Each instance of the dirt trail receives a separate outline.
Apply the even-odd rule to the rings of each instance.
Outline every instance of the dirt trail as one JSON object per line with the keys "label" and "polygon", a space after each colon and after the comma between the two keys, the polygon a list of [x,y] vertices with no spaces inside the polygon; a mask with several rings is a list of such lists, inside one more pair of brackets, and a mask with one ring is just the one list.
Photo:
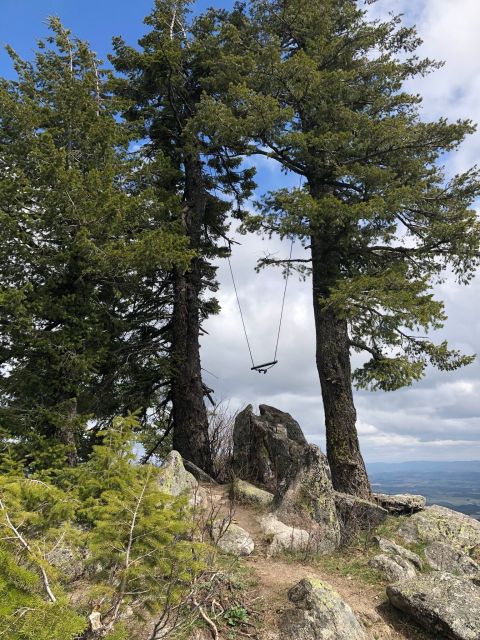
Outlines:
{"label": "dirt trail", "polygon": [[[233,522],[250,533],[255,543],[255,552],[244,561],[251,567],[257,581],[259,594],[264,602],[265,624],[266,631],[274,629],[277,615],[289,606],[288,597],[288,590],[305,577],[311,576],[324,581],[331,585],[350,606],[368,629],[372,640],[425,640],[430,637],[417,630],[392,608],[386,602],[385,589],[383,585],[370,585],[352,576],[341,575],[331,571],[326,571],[310,565],[306,562],[296,561],[279,557],[267,558],[267,545],[259,523],[261,513],[257,508],[236,504],[234,510]],[[208,488],[214,499],[220,506],[222,514],[229,513],[229,499],[226,487],[216,486]]]}

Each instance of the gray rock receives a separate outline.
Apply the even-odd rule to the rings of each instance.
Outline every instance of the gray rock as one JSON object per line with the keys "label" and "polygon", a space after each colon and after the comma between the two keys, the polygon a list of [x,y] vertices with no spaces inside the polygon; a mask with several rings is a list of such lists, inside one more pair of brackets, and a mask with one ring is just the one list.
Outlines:
{"label": "gray rock", "polygon": [[387,580],[394,583],[414,578],[417,574],[415,567],[411,562],[398,555],[391,556],[384,554],[380,554],[373,557],[369,562],[369,566],[381,573]]}
{"label": "gray rock", "polygon": [[380,525],[388,516],[388,512],[377,504],[351,495],[338,492],[334,492],[334,499],[341,532],[341,544],[346,545],[353,541],[361,532],[370,532]]}
{"label": "gray rock", "polygon": [[378,545],[383,552],[387,554],[395,556],[399,556],[407,560],[414,565],[420,572],[423,568],[423,564],[422,559],[418,555],[407,549],[399,545],[394,542],[384,538],[380,537],[376,537],[375,540]]}
{"label": "gray rock", "polygon": [[254,542],[250,534],[243,528],[233,523],[227,525],[224,521],[214,524],[212,537],[214,541],[223,552],[239,557],[244,557],[252,554],[255,547]]}
{"label": "gray rock", "polygon": [[468,553],[480,550],[480,522],[463,514],[434,504],[421,512],[414,514],[404,522],[398,530],[398,534],[408,543],[422,543],[429,544],[433,542],[442,542]]}
{"label": "gray rock", "polygon": [[433,542],[426,547],[425,551],[425,555],[430,565],[433,569],[450,573],[455,575],[473,577],[480,576],[480,566],[469,556],[460,550],[455,548],[450,545],[440,542]]}
{"label": "gray rock", "polygon": [[279,623],[280,636],[281,640],[367,640],[367,635],[351,609],[329,585],[319,580],[308,578],[301,581],[289,591],[289,600],[295,607],[284,612],[281,616]]}
{"label": "gray rock", "polygon": [[257,487],[245,481],[238,479],[236,479],[232,485],[232,492],[235,500],[242,504],[247,504],[258,505],[268,507],[272,504],[274,498],[273,494]]}
{"label": "gray rock", "polygon": [[480,588],[470,581],[461,579],[446,573],[434,572],[429,574],[419,576],[412,580],[387,586],[387,595],[392,605],[409,615],[436,637],[444,637],[454,640],[480,640]]}
{"label": "gray rock", "polygon": [[210,476],[196,465],[188,460],[183,459],[183,464],[186,470],[192,474],[196,478],[198,482],[201,482],[207,484],[217,485],[218,483]]}
{"label": "gray rock", "polygon": [[319,553],[329,553],[338,548],[340,543],[340,528],[335,503],[335,496],[331,480],[330,469],[325,455],[314,445],[308,445],[303,448],[303,458],[301,467],[285,479],[275,497],[274,503],[277,517],[283,522],[291,526],[298,527],[308,530],[311,534],[312,551]]}
{"label": "gray rock", "polygon": [[63,544],[55,547],[45,555],[47,562],[58,570],[62,578],[68,581],[74,581],[81,577],[84,573],[86,568],[85,561],[87,556],[86,552],[82,553],[67,545]]}
{"label": "gray rock", "polygon": [[183,460],[180,454],[175,451],[171,451],[165,459],[163,465],[159,470],[158,479],[158,485],[161,491],[172,496],[178,496],[184,494],[192,494],[196,492],[198,488],[198,482],[193,475],[186,470],[183,464]]}
{"label": "gray rock", "polygon": [[287,475],[291,475],[292,467],[297,468],[301,465],[303,449],[307,443],[297,422],[288,414],[266,405],[260,405],[260,416],[255,416],[251,404],[236,417],[233,436],[234,445],[233,452],[233,471],[237,477],[257,485],[261,486],[274,493]]}
{"label": "gray rock", "polygon": [[310,535],[307,531],[300,528],[290,527],[282,522],[273,514],[269,514],[260,518],[260,526],[268,541],[268,545],[267,556],[274,556],[287,551],[302,552],[309,552]]}
{"label": "gray rock", "polygon": [[373,496],[374,501],[393,515],[410,515],[425,509],[426,503],[426,498],[420,495],[404,494],[391,495],[387,494],[375,493]]}

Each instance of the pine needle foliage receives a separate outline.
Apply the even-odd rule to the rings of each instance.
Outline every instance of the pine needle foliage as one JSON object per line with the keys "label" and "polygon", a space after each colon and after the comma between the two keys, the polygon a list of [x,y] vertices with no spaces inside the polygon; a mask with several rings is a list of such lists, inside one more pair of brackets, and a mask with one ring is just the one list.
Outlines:
{"label": "pine needle foliage", "polygon": [[[307,247],[317,248],[319,276],[315,304],[348,322],[350,349],[363,354],[367,362],[354,375],[359,387],[392,391],[422,378],[428,364],[448,371],[471,363],[473,358],[430,338],[431,333],[443,327],[446,318],[443,301],[437,299],[432,288],[452,272],[462,285],[471,281],[479,262],[480,227],[472,205],[480,190],[479,172],[476,167],[448,178],[442,165],[445,154],[454,152],[476,127],[470,120],[426,122],[421,115],[422,96],[407,92],[406,83],[436,70],[441,64],[417,56],[421,41],[414,27],[405,26],[400,15],[385,21],[371,21],[366,11],[350,0],[287,1],[257,0],[229,15],[230,43],[237,43],[237,57],[243,52],[244,81],[232,84],[228,101],[205,95],[202,117],[210,137],[234,144],[243,141],[245,152],[275,160],[284,171],[298,174],[304,185],[299,188],[273,190],[260,201],[258,214],[249,217],[244,228],[296,238]],[[304,273],[313,273],[308,256],[291,265]],[[286,265],[284,261],[266,258],[259,266]]]}
{"label": "pine needle foliage", "polygon": [[[316,359],[325,414],[328,457],[335,489],[369,499],[371,491],[358,440],[352,378],[358,387],[392,391],[421,380],[430,364],[446,372],[468,365],[475,358],[433,337],[447,319],[443,302],[436,298],[434,287],[451,272],[461,284],[470,282],[480,261],[480,225],[472,205],[480,192],[480,174],[477,167],[448,178],[442,164],[445,154],[454,152],[476,128],[470,120],[428,122],[421,118],[421,96],[408,92],[407,83],[436,69],[440,65],[417,54],[421,42],[414,28],[405,26],[400,16],[373,22],[359,2],[348,0],[254,0],[246,6],[238,4],[232,14],[221,14],[230,26],[230,38],[246,71],[241,82],[232,83],[227,96],[204,95],[203,123],[209,138],[276,162],[284,172],[296,174],[300,187],[275,189],[260,200],[256,214],[245,217],[245,229],[296,239],[309,253],[290,262],[269,255],[258,266],[278,265],[298,269],[302,275],[311,275],[316,335]],[[352,353],[361,353],[360,366],[352,372]]]}
{"label": "pine needle foliage", "polygon": [[168,302],[158,297],[155,313],[142,314],[145,297],[161,287],[162,274],[175,266],[184,270],[193,256],[176,221],[181,199],[162,190],[162,177],[169,169],[158,157],[154,183],[147,168],[130,151],[131,137],[116,115],[122,105],[108,92],[109,75],[86,43],[71,36],[56,18],[50,19],[51,36],[39,44],[34,62],[23,61],[10,47],[8,51],[18,77],[15,81],[0,80],[0,364],[0,421],[7,431],[35,452],[44,438],[63,444],[70,463],[88,453],[87,418],[106,419],[128,409],[149,408],[166,365],[160,330],[168,311]]}
{"label": "pine needle foliage", "polygon": [[[135,464],[135,434],[139,426],[137,417],[114,419],[111,428],[99,435],[102,441],[96,445],[88,461],[62,471],[56,468],[28,478],[19,474],[15,464],[4,462],[0,483],[0,628],[9,640],[29,640],[35,638],[55,640],[96,637],[89,624],[89,617],[92,612],[100,613],[102,637],[118,640],[129,637],[128,627],[137,615],[147,627],[168,616],[169,610],[180,605],[205,567],[207,547],[193,539],[192,513],[185,497],[172,497],[161,492],[157,482],[158,467]],[[67,563],[79,562],[82,569],[76,577],[69,576],[67,567],[56,560],[59,550],[67,551]]]}

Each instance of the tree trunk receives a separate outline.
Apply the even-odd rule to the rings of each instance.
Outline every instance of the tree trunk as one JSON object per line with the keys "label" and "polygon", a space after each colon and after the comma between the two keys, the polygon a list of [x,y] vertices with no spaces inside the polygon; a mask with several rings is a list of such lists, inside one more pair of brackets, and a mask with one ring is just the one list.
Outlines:
{"label": "tree trunk", "polygon": [[77,465],[78,461],[78,456],[76,442],[76,430],[77,408],[77,398],[70,398],[62,402],[59,406],[61,423],[58,428],[57,433],[58,440],[67,447],[67,459],[69,466],[73,467]]}
{"label": "tree trunk", "polygon": [[316,333],[316,360],[321,386],[324,408],[327,443],[327,455],[331,470],[334,488],[339,491],[367,499],[371,498],[371,490],[364,462],[360,450],[356,426],[356,412],[353,400],[352,388],[349,338],[347,321],[335,314],[334,310],[326,308],[322,304],[328,297],[336,269],[334,254],[326,245],[321,233],[317,232],[312,237],[312,262],[313,298]]}
{"label": "tree trunk", "polygon": [[[200,330],[200,297],[202,289],[202,257],[193,258],[189,271],[183,273],[177,270],[174,275],[174,304],[172,322],[172,387],[173,447],[184,457],[211,475],[213,470],[208,431],[208,418],[204,400],[204,390],[202,381],[199,338]],[[190,240],[190,248],[200,250],[202,229],[205,215],[206,200],[201,161],[195,157],[188,157],[185,162],[185,176],[186,180],[184,204],[184,224],[185,232]]]}

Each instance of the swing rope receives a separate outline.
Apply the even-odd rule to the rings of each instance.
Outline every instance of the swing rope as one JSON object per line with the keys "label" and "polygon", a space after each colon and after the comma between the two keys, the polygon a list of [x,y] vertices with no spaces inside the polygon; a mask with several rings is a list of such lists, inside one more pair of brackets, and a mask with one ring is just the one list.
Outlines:
{"label": "swing rope", "polygon": [[228,263],[236,298],[244,333],[252,365],[252,370],[253,370],[266,374],[268,370],[277,364],[277,357],[283,321],[288,283],[291,270],[291,261],[293,253],[294,239],[292,238],[288,263],[285,278],[285,283],[282,300],[281,310],[277,334],[274,357],[272,362],[261,365],[255,365],[253,354],[247,330],[243,312],[240,300],[232,266],[230,256],[227,256]]}
{"label": "swing rope", "polygon": [[276,361],[277,357],[278,350],[281,331],[283,320],[284,312],[288,282],[290,275],[290,271],[292,255],[293,253],[294,239],[292,238],[291,246],[290,249],[289,260],[286,273],[285,281],[285,285],[283,295],[281,311],[278,330],[275,350],[274,361]]}
{"label": "swing rope", "polygon": [[244,332],[253,368],[255,365],[249,340],[242,309],[235,280],[232,266],[229,254],[227,257],[230,271],[235,293],[242,323]]}

